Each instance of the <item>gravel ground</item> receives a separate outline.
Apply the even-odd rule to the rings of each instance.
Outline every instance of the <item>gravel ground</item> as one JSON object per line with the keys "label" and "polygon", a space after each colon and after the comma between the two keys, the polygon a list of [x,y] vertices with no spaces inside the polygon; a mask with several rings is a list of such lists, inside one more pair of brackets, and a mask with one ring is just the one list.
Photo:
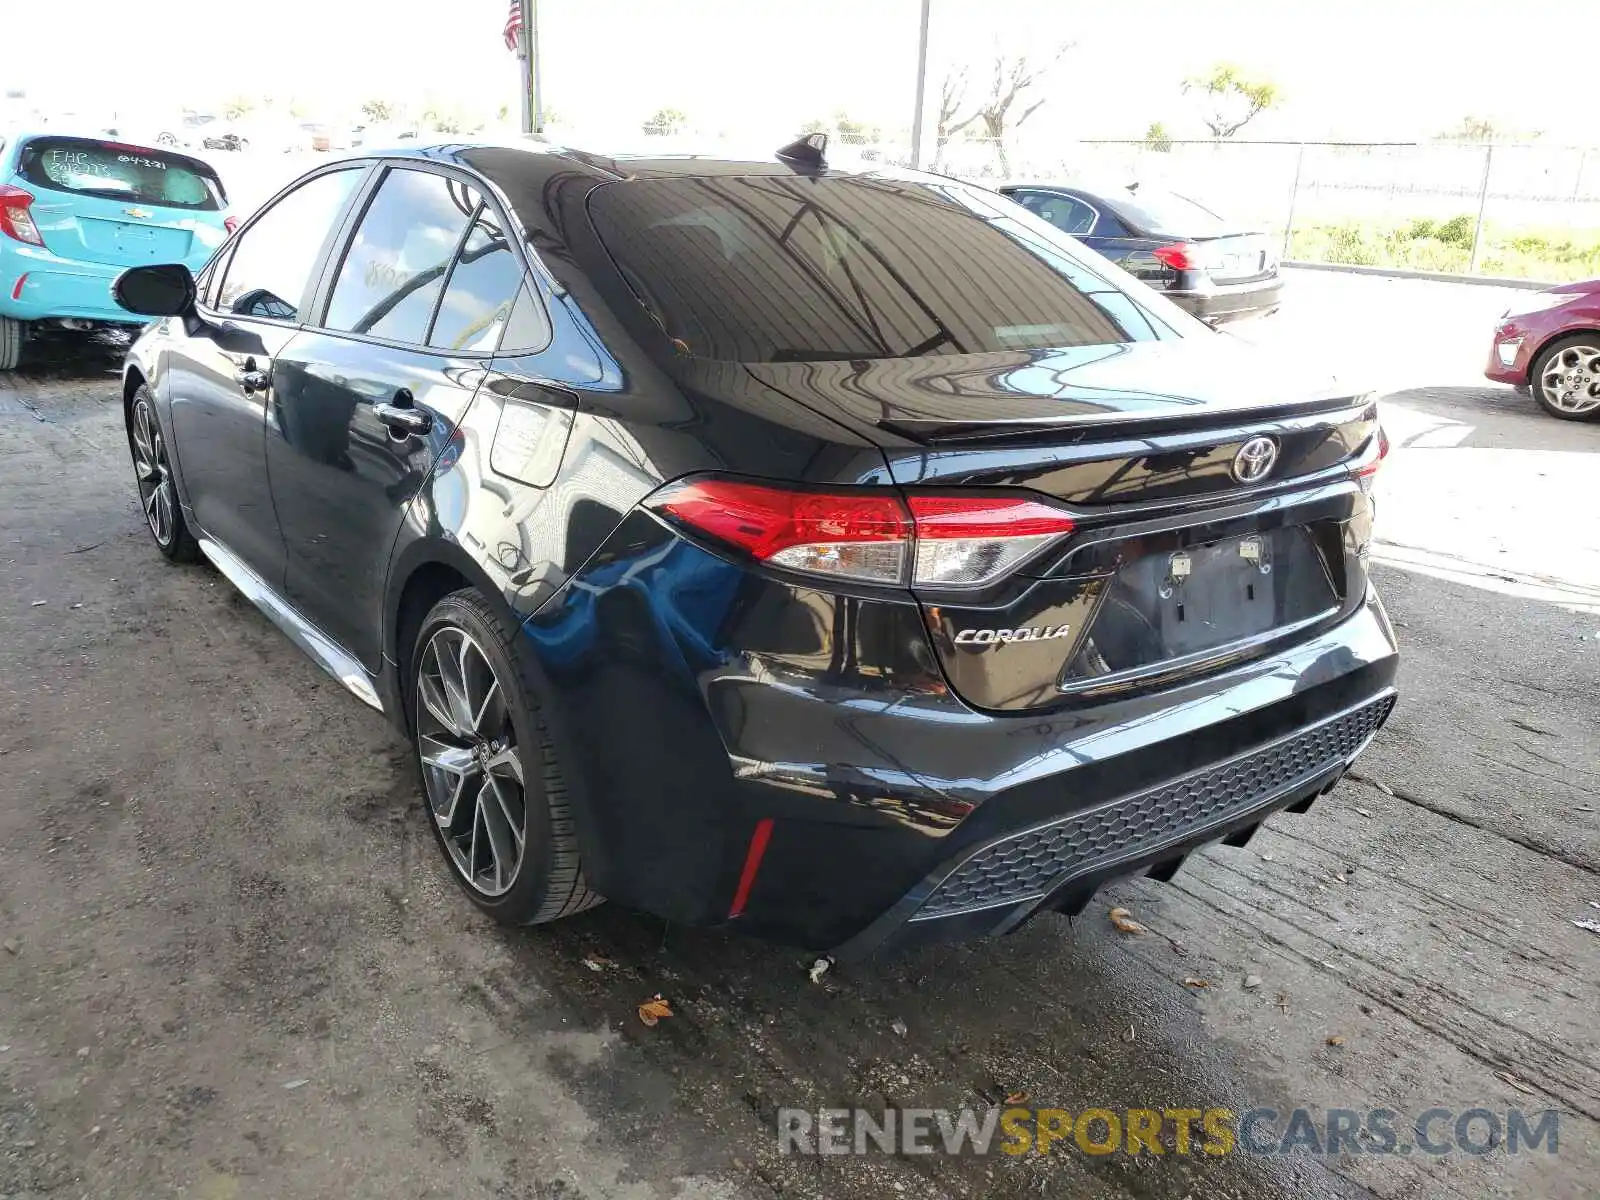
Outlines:
{"label": "gravel ground", "polygon": [[[1584,566],[1600,546],[1592,487],[1600,427],[1556,426],[1523,397],[1473,383],[1481,327],[1422,379],[1364,360],[1397,395],[1390,418],[1405,426],[1381,516],[1423,543],[1431,574],[1380,565],[1375,573],[1405,642],[1402,706],[1348,782],[1305,815],[1275,817],[1249,847],[1207,850],[1166,885],[1143,879],[1116,885],[1078,921],[1044,917],[1010,939],[937,949],[810,982],[803,956],[729,936],[677,928],[609,906],[556,926],[508,933],[480,919],[456,893],[423,825],[405,747],[380,719],[323,676],[207,567],[171,568],[150,547],[135,504],[115,397],[116,347],[61,341],[0,390],[0,829],[0,1197],[781,1197],[1592,1196],[1600,1170],[1600,937],[1571,923],[1600,917],[1600,627]],[[1558,1153],[1294,1156],[779,1157],[772,1129],[778,1107],[994,1105],[1019,1092],[1047,1106],[1291,1108],[1560,1110]],[[1286,319],[1249,336],[1308,347],[1356,304],[1460,322],[1494,298],[1334,278],[1300,283]],[[1589,477],[1588,504],[1535,521],[1556,561],[1508,564],[1462,532],[1502,520],[1504,466]],[[1433,490],[1461,474],[1447,524],[1430,533]],[[660,991],[676,1015],[646,1029],[634,1008]],[[1125,904],[1149,932],[1119,935],[1105,915]]]}

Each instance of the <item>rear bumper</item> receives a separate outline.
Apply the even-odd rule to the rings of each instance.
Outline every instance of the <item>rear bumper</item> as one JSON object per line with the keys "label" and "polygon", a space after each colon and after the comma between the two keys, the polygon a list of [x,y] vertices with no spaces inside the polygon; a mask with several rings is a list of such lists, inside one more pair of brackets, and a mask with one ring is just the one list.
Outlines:
{"label": "rear bumper", "polygon": [[900,948],[923,941],[1008,933],[1041,911],[1080,912],[1097,889],[1113,878],[1155,868],[1168,879],[1188,853],[1214,840],[1247,838],[1267,815],[1288,807],[1302,812],[1315,797],[1331,790],[1388,717],[1396,699],[1392,687],[1378,695],[1252,749],[1153,787],[1023,830],[1002,835],[948,860],[865,930],[836,951],[839,958],[861,959],[890,945]]}
{"label": "rear bumper", "polygon": [[89,263],[61,258],[39,248],[13,245],[0,254],[0,315],[23,321],[68,318],[140,326],[148,320],[119,307],[112,295],[112,284],[126,267]]}
{"label": "rear bumper", "polygon": [[1270,314],[1280,308],[1283,283],[1281,276],[1268,280],[1229,285],[1208,285],[1193,289],[1170,289],[1163,294],[1199,319],[1213,324]]}
{"label": "rear bumper", "polygon": [[[1107,879],[1170,860],[1312,795],[1338,776],[1387,713],[1399,658],[1391,627],[1372,592],[1349,617],[1296,645],[1156,691],[1071,703],[1044,713],[1001,715],[978,712],[954,698],[940,673],[916,605],[852,601],[752,574],[634,517],[596,559],[524,626],[552,701],[544,710],[568,780],[590,883],[613,900],[689,924],[723,924],[764,937],[861,956],[927,938],[1007,931],[1037,912],[1077,904]],[[1019,846],[1031,873],[1023,890],[980,892],[965,874]],[[1371,727],[1331,744],[1291,741],[1358,709]]]}

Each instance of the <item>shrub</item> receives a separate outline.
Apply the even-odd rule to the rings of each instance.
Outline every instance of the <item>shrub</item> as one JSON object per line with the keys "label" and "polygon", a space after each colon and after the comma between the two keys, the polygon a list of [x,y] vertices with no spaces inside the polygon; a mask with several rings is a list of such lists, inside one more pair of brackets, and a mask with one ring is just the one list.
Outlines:
{"label": "shrub", "polygon": [[1465,214],[1460,214],[1439,224],[1433,234],[1437,239],[1447,244],[1455,245],[1470,249],[1472,243],[1475,223],[1472,216]]}
{"label": "shrub", "polygon": [[1427,238],[1433,238],[1437,236],[1438,225],[1432,218],[1422,217],[1412,220],[1406,232],[1406,237],[1413,240]]}

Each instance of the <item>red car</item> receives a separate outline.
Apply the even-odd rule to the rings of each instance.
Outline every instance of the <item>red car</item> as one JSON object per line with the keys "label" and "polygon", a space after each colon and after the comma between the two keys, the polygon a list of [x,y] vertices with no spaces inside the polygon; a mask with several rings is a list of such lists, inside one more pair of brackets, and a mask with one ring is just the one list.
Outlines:
{"label": "red car", "polygon": [[1529,388],[1545,410],[1557,418],[1568,420],[1600,420],[1600,279],[1562,284],[1549,290],[1527,294],[1512,305],[1498,322],[1486,375],[1491,380]]}

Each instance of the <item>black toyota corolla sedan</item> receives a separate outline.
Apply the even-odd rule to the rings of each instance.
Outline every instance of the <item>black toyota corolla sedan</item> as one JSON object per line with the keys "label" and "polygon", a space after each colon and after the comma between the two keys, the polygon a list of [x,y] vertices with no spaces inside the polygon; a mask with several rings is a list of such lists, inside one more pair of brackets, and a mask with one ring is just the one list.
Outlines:
{"label": "black toyota corolla sedan", "polygon": [[761,161],[603,157],[545,146],[449,145],[327,163],[286,188],[236,232],[196,279],[178,265],[130,269],[116,285],[123,305],[153,318],[128,355],[123,392],[138,491],[157,549],[176,562],[203,555],[355,696],[383,712],[414,745],[428,824],[467,897],[505,923],[545,922],[609,899],[681,922],[719,924],[850,956],[933,937],[1009,931],[1039,911],[1075,911],[1107,878],[1140,871],[1166,878],[1201,843],[1244,840],[1274,810],[1301,810],[1337,781],[1391,711],[1398,655],[1391,628],[1367,578],[1372,480],[1386,449],[1374,400],[1256,359],[1008,199],[934,175],[832,169],[815,139]]}

